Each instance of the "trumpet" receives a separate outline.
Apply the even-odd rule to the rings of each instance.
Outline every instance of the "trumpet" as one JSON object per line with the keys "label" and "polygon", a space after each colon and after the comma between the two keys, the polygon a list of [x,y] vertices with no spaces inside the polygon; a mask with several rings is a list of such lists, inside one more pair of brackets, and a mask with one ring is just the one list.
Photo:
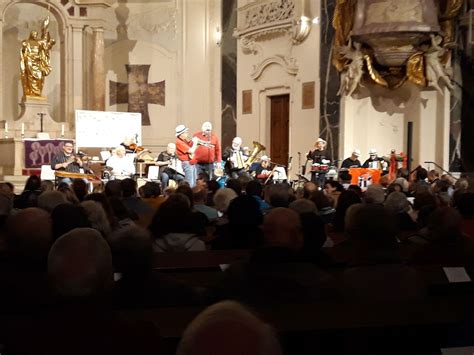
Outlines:
{"label": "trumpet", "polygon": [[195,137],[196,139],[196,143],[199,145],[206,146],[204,147],[210,148],[214,148],[215,146],[215,145],[210,143],[210,142],[199,139]]}

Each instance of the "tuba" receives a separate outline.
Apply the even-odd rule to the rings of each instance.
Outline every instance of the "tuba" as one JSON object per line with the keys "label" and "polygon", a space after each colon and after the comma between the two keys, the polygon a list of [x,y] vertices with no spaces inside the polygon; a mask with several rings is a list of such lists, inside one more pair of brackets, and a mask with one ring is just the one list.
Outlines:
{"label": "tuba", "polygon": [[256,141],[253,141],[253,149],[251,154],[248,159],[244,162],[244,169],[248,170],[253,163],[254,163],[256,159],[258,154],[262,151],[266,151],[266,147],[262,145],[262,144]]}

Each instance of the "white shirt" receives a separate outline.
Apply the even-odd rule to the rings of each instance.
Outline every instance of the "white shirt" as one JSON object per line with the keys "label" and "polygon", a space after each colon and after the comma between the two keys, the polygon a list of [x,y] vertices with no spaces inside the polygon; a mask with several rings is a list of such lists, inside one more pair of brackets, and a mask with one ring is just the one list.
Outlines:
{"label": "white shirt", "polygon": [[136,171],[135,166],[133,162],[133,160],[126,156],[122,157],[118,157],[117,155],[113,155],[112,157],[107,160],[107,166],[112,168],[112,175],[116,176],[117,175],[125,175],[129,176],[134,175]]}

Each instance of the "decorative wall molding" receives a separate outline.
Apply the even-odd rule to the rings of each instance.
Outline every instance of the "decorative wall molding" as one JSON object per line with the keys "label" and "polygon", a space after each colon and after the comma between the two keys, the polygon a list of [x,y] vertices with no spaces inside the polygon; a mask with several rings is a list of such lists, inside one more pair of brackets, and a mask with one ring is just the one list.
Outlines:
{"label": "decorative wall molding", "polygon": [[291,53],[291,47],[299,44],[303,42],[309,34],[311,27],[311,21],[310,14],[305,14],[305,0],[258,0],[250,2],[246,5],[239,8],[238,13],[237,26],[234,31],[234,36],[239,39],[240,45],[244,54],[260,54],[260,59],[267,57],[255,66],[249,76],[256,81],[270,64],[277,64],[283,67],[286,72],[291,75],[296,75],[298,71],[298,66],[295,59],[286,54],[286,55],[272,53],[272,56],[264,55],[263,50],[265,41],[272,41],[276,39],[286,41],[289,49],[283,53]]}
{"label": "decorative wall molding", "polygon": [[255,34],[266,30],[270,28],[290,28],[296,16],[296,3],[299,0],[259,0],[248,4],[238,9],[238,14],[237,27],[234,32],[235,37],[239,37]]}
{"label": "decorative wall molding", "polygon": [[267,67],[272,64],[276,64],[282,66],[288,74],[293,75],[297,74],[299,68],[296,59],[291,57],[286,57],[282,55],[275,55],[265,59],[261,62],[253,67],[253,69],[250,75],[253,80],[257,80],[261,75],[266,68]]}
{"label": "decorative wall molding", "polygon": [[178,7],[166,5],[154,8],[147,12],[144,12],[131,16],[127,24],[130,32],[138,31],[142,30],[152,35],[155,35],[161,33],[171,33],[175,37],[177,36],[178,28]]}
{"label": "decorative wall molding", "polygon": [[291,35],[294,44],[299,44],[305,40],[311,29],[311,15],[305,12],[305,0],[257,0],[246,5],[238,9],[238,15],[237,26],[234,31],[234,36],[243,42],[242,48],[245,49],[245,44],[269,34],[280,33],[284,35],[288,33]]}

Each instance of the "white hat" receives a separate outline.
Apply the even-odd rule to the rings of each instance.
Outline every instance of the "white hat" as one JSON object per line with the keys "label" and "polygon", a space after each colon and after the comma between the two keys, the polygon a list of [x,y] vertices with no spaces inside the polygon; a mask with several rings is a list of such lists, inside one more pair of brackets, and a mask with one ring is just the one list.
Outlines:
{"label": "white hat", "polygon": [[207,121],[203,123],[202,126],[202,131],[212,130],[212,126],[211,122]]}
{"label": "white hat", "polygon": [[262,156],[261,156],[260,160],[263,161],[270,161],[270,158],[268,156],[264,155]]}
{"label": "white hat", "polygon": [[357,157],[360,157],[361,153],[359,149],[354,149],[352,153],[354,155]]}
{"label": "white hat", "polygon": [[176,136],[178,136],[188,131],[189,130],[185,125],[181,124],[177,126],[175,130],[176,132]]}
{"label": "white hat", "polygon": [[316,143],[320,143],[320,142],[324,144],[328,144],[327,143],[324,139],[320,138],[319,137],[316,141]]}
{"label": "white hat", "polygon": [[377,150],[375,148],[371,148],[369,151],[369,155],[376,154],[377,154]]}

